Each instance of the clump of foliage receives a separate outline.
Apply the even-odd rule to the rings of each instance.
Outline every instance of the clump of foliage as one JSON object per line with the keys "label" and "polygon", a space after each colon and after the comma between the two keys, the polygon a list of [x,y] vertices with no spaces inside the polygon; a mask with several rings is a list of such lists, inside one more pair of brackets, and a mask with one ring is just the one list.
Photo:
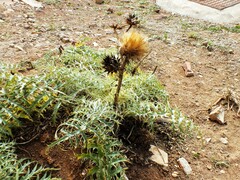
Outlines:
{"label": "clump of foliage", "polygon": [[18,74],[12,74],[9,69],[0,74],[0,129],[0,141],[8,136],[12,136],[12,129],[22,126],[24,123],[29,122],[36,123],[42,119],[46,118],[45,112],[49,111],[53,112],[51,116],[53,121],[56,122],[56,114],[60,105],[58,101],[58,92],[54,90],[57,88],[55,84],[51,84],[46,80],[46,76],[34,76],[28,77]]}
{"label": "clump of foliage", "polygon": [[[119,74],[112,72],[111,73],[105,72],[102,64],[104,57],[113,53],[103,53],[97,52],[83,45],[79,46],[71,47],[65,49],[59,58],[48,56],[34,63],[34,65],[39,71],[38,75],[26,76],[19,74],[12,74],[9,68],[3,66],[0,78],[0,105],[1,109],[0,120],[0,136],[2,141],[8,141],[13,138],[12,130],[22,126],[26,121],[37,126],[44,121],[49,121],[53,124],[58,125],[55,136],[56,140],[49,147],[62,143],[68,143],[72,148],[81,147],[82,153],[78,155],[79,160],[88,162],[89,169],[88,174],[92,179],[123,179],[125,172],[127,159],[122,149],[122,144],[117,135],[118,128],[122,121],[128,119],[136,119],[145,122],[150,131],[154,132],[155,128],[155,122],[162,118],[167,118],[171,120],[173,130],[184,132],[192,128],[192,123],[185,118],[177,111],[172,109],[168,102],[168,95],[156,77],[151,73],[139,73],[133,76],[126,67],[123,72],[124,78],[122,78],[122,89],[118,96],[117,110],[113,107],[113,102],[118,86]],[[14,155],[13,151],[6,151],[6,158],[9,159]],[[124,56],[132,57],[123,49],[122,51]],[[9,166],[17,166],[11,160]],[[35,167],[31,172],[38,171]],[[7,172],[7,177],[12,175]],[[1,150],[4,150],[3,146],[0,146]]]}

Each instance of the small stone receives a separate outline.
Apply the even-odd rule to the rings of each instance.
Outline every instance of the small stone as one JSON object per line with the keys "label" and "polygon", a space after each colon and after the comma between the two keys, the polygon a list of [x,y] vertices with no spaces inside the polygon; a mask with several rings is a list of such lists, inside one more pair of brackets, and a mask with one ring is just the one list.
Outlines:
{"label": "small stone", "polygon": [[153,145],[151,145],[149,151],[153,153],[154,154],[150,157],[150,161],[151,160],[159,164],[160,165],[162,165],[166,167],[168,166],[168,154],[164,151]]}
{"label": "small stone", "polygon": [[66,37],[65,37],[60,40],[64,43],[68,43],[72,41],[68,38]]}
{"label": "small stone", "polygon": [[200,139],[201,139],[201,136],[198,136],[195,138]]}
{"label": "small stone", "polygon": [[211,138],[205,138],[206,143],[208,144],[211,140]]}
{"label": "small stone", "polygon": [[103,0],[95,0],[95,3],[97,4],[101,4],[105,1]]}
{"label": "small stone", "polygon": [[210,115],[209,113],[209,118],[211,121],[215,121],[222,125],[227,123],[226,122],[224,119],[224,108],[222,106],[218,106],[216,107],[215,107],[212,109]]}
{"label": "small stone", "polygon": [[179,176],[179,173],[176,171],[175,170],[172,174],[173,175],[171,176],[175,178]]}
{"label": "small stone", "polygon": [[105,33],[108,34],[113,34],[113,31],[111,30],[105,30]]}
{"label": "small stone", "polygon": [[93,46],[96,47],[100,45],[96,42],[93,42]]}
{"label": "small stone", "polygon": [[220,170],[220,174],[225,174],[225,171],[224,170]]}
{"label": "small stone", "polygon": [[31,29],[31,26],[30,25],[26,23],[25,25],[24,23],[24,28],[27,29]]}
{"label": "small stone", "polygon": [[44,27],[40,27],[39,31],[42,32],[46,32],[48,30]]}
{"label": "small stone", "polygon": [[29,18],[28,21],[30,23],[35,23],[37,21],[35,19],[31,18]]}
{"label": "small stone", "polygon": [[211,170],[212,168],[211,164],[210,166],[209,164],[207,167],[208,170]]}
{"label": "small stone", "polygon": [[208,56],[212,56],[214,54],[212,52],[208,52],[207,55]]}
{"label": "small stone", "polygon": [[231,48],[228,52],[230,53],[228,54],[234,54],[234,52]]}
{"label": "small stone", "polygon": [[189,62],[185,62],[183,66],[182,66],[185,72],[185,76],[188,77],[193,77],[194,75],[194,74],[191,68],[191,63]]}
{"label": "small stone", "polygon": [[109,38],[109,42],[110,41],[117,43],[118,43],[118,42],[117,38]]}
{"label": "small stone", "polygon": [[60,30],[63,31],[67,30],[66,29],[65,25],[64,27],[63,25]]}
{"label": "small stone", "polygon": [[220,138],[220,140],[223,144],[227,145],[228,143],[228,138],[226,137],[224,138]]}
{"label": "small stone", "polygon": [[180,166],[182,167],[185,174],[188,175],[192,173],[192,169],[188,162],[185,158],[181,157],[183,158],[179,158],[178,161]]}

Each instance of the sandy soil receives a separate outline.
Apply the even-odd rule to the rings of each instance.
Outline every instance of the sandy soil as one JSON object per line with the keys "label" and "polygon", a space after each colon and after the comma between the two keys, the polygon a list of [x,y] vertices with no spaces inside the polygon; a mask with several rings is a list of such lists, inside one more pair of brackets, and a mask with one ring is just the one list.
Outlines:
{"label": "sandy soil", "polygon": [[[208,120],[208,110],[218,98],[226,96],[228,87],[239,95],[240,85],[240,34],[223,29],[214,24],[175,15],[163,11],[155,5],[153,0],[125,0],[107,1],[103,4],[97,4],[93,1],[87,0],[78,1],[74,0],[41,0],[44,4],[44,9],[34,9],[22,2],[17,2],[9,6],[0,5],[0,62],[15,63],[22,61],[33,61],[40,58],[46,53],[61,46],[66,47],[73,42],[81,42],[87,37],[86,43],[93,48],[100,49],[116,46],[112,30],[109,26],[114,23],[125,25],[125,19],[129,13],[137,13],[142,24],[137,29],[148,36],[152,51],[142,66],[146,71],[152,71],[158,66],[156,74],[164,85],[169,94],[172,106],[177,107],[184,114],[193,120],[200,132],[196,138],[188,139],[185,145],[177,150],[169,152],[169,166],[166,170],[156,165],[138,165],[132,168],[129,174],[129,179],[136,179],[149,180],[162,178],[167,179],[174,179],[171,174],[176,170],[179,174],[178,179],[217,179],[221,180],[232,179],[240,179],[239,171],[240,167],[240,139],[239,135],[240,121],[235,111],[225,111],[226,126]],[[186,158],[193,170],[192,175],[186,176],[178,165],[177,160],[180,156]],[[182,66],[186,61],[190,62],[194,73],[194,77],[185,77]],[[224,144],[219,140],[223,137],[228,139],[228,143]],[[64,177],[64,179],[73,179],[78,176]],[[207,138],[211,138],[210,142],[206,142]]]}

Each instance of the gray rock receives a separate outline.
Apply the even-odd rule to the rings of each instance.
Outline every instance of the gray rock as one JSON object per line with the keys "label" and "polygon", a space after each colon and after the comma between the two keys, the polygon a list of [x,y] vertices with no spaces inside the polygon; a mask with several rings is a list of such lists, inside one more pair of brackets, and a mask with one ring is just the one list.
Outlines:
{"label": "gray rock", "polygon": [[227,145],[228,143],[228,138],[226,137],[224,138],[220,138],[220,140],[223,144]]}
{"label": "gray rock", "polygon": [[185,174],[188,175],[192,173],[192,169],[188,162],[185,158],[181,157],[183,158],[179,158],[178,161],[179,165],[182,167]]}
{"label": "gray rock", "polygon": [[224,108],[221,106],[216,106],[218,107],[214,107],[211,111],[209,115],[209,119],[212,121],[214,121],[219,122],[217,123],[224,125],[222,124],[226,124],[226,122],[224,118]]}
{"label": "gray rock", "polygon": [[212,138],[205,138],[206,144],[210,143],[211,139]]}

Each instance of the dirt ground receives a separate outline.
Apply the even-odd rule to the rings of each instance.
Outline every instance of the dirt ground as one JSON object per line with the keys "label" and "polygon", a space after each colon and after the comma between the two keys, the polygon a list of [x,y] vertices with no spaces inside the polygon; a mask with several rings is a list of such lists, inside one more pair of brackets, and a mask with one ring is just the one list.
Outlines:
{"label": "dirt ground", "polygon": [[[41,57],[47,52],[57,49],[61,44],[64,48],[75,42],[80,42],[87,38],[86,44],[97,49],[102,49],[116,46],[113,31],[109,26],[115,23],[125,25],[125,19],[129,13],[136,13],[141,21],[138,29],[148,37],[152,51],[141,67],[147,71],[152,71],[158,66],[156,74],[164,85],[169,94],[171,106],[178,108],[182,113],[191,118],[201,133],[194,138],[186,140],[186,145],[169,152],[169,167],[164,169],[157,165],[150,163],[144,164],[140,163],[130,168],[127,174],[130,179],[148,180],[161,179],[216,179],[220,180],[233,179],[240,179],[239,171],[240,167],[240,131],[240,119],[235,111],[225,110],[226,126],[208,120],[208,110],[217,99],[226,95],[228,87],[239,95],[240,87],[240,34],[232,32],[210,23],[176,15],[161,10],[154,4],[154,0],[106,0],[104,4],[97,4],[92,0],[41,0],[44,4],[44,9],[35,9],[21,2],[16,1],[10,6],[0,5],[0,62],[15,63],[23,61],[33,61]],[[190,164],[193,170],[191,175],[186,176],[176,161],[183,156]],[[194,73],[194,77],[185,77],[182,66],[186,61],[190,62]],[[55,166],[62,168],[70,168],[69,164],[78,167],[74,159],[68,164],[64,162]],[[59,174],[64,179],[81,179],[83,175],[75,176],[66,176]],[[34,149],[45,149],[36,142],[33,142]],[[56,157],[60,150],[53,151],[49,157]],[[221,143],[220,138],[227,138],[228,144]],[[174,171],[179,173],[178,178],[171,177]],[[27,156],[26,149],[21,151],[23,157]],[[42,155],[38,156],[42,158],[47,158]],[[69,169],[69,174],[74,170]],[[74,153],[66,153],[67,156]]]}

